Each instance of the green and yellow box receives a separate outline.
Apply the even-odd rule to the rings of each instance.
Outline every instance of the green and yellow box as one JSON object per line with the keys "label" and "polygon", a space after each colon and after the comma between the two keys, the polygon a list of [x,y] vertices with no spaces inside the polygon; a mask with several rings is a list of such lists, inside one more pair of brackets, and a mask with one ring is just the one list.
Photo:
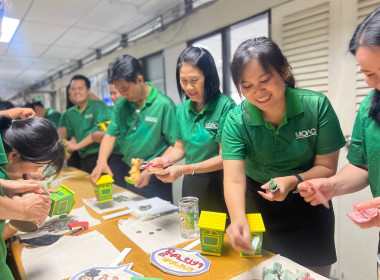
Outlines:
{"label": "green and yellow box", "polygon": [[63,184],[61,184],[59,188],[56,189],[57,193],[50,193],[50,196],[52,200],[51,207],[49,214],[50,218],[54,215],[56,215],[69,214],[74,206],[76,202],[76,197],[74,192]]}
{"label": "green and yellow box", "polygon": [[250,239],[253,249],[254,253],[253,254],[243,253],[245,252],[240,252],[240,256],[243,257],[260,257],[262,256],[261,252],[262,248],[263,234],[265,232],[265,228],[264,223],[262,217],[260,213],[254,213],[252,214],[246,214],[246,216],[250,229],[251,234],[250,235]]}
{"label": "green and yellow box", "polygon": [[100,176],[94,187],[94,191],[96,195],[98,201],[102,203],[105,202],[113,200],[112,193],[113,195],[113,184],[114,180],[113,179],[110,175],[109,176],[108,174]]}
{"label": "green and yellow box", "polygon": [[227,217],[225,213],[212,212],[208,211],[202,211],[199,219],[198,226],[200,231],[201,253],[211,255],[221,256],[221,253],[224,239],[226,219]]}

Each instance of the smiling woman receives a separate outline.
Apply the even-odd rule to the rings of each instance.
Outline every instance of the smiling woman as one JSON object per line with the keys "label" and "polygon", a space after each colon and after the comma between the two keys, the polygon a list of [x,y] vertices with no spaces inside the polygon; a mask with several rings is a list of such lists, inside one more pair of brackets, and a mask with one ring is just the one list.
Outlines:
{"label": "smiling woman", "polygon": [[[266,236],[263,242],[263,248],[272,252],[280,254],[308,267],[323,276],[329,277],[331,266],[336,260],[334,241],[334,214],[330,200],[330,210],[323,207],[312,207],[293,191],[302,180],[332,176],[336,172],[339,150],[345,143],[337,117],[326,96],[320,93],[294,87],[295,83],[289,64],[277,45],[267,37],[260,37],[245,41],[236,50],[231,66],[232,77],[238,92],[246,98],[244,102],[229,113],[225,123],[222,138],[222,155],[224,170],[225,198],[231,218],[231,224],[226,231],[235,250],[252,253],[252,246],[249,240],[250,230],[245,213],[261,213],[265,222]],[[270,181],[279,188],[274,192],[269,189]],[[299,248],[308,248],[304,253]]]}

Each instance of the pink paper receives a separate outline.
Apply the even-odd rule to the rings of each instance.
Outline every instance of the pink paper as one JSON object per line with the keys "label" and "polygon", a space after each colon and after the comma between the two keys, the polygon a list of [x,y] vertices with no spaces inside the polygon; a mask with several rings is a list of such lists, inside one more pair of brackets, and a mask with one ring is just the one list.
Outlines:
{"label": "pink paper", "polygon": [[378,215],[378,209],[376,208],[372,208],[362,211],[355,211],[351,213],[347,213],[348,216],[353,220],[359,223],[362,223],[367,222],[371,220]]}

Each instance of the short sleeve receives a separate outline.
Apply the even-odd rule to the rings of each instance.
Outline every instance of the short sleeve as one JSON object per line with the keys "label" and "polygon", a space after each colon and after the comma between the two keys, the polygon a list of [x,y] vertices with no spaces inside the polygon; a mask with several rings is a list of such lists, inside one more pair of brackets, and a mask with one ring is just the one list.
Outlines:
{"label": "short sleeve", "polygon": [[66,112],[68,111],[66,111],[62,113],[60,118],[59,120],[58,127],[67,127],[66,118]]}
{"label": "short sleeve", "polygon": [[174,104],[170,102],[167,102],[165,106],[167,107],[167,109],[163,111],[165,112],[162,125],[162,129],[165,139],[169,145],[174,146],[175,140],[176,140],[174,136],[173,130],[176,126],[176,108]]}
{"label": "short sleeve", "polygon": [[222,159],[230,159],[245,160],[246,156],[246,151],[247,149],[246,144],[239,128],[239,125],[236,120],[241,116],[234,114],[234,110],[231,110],[228,114],[225,121],[224,126],[222,137]]}
{"label": "short sleeve", "polygon": [[365,152],[364,145],[365,141],[364,132],[365,119],[363,119],[363,109],[361,106],[355,120],[354,126],[351,139],[351,143],[348,154],[347,153],[347,158],[350,163],[354,165],[366,165]]}
{"label": "short sleeve", "polygon": [[106,134],[111,136],[118,137],[119,135],[118,120],[118,116],[119,112],[118,107],[119,106],[115,105],[113,111],[113,112],[111,115],[111,119],[110,124],[109,124],[107,129]]}
{"label": "short sleeve", "polygon": [[102,102],[98,102],[97,105],[97,109],[96,107],[97,112],[96,117],[96,124],[98,124],[107,121],[111,119],[111,115],[110,111],[106,105]]}
{"label": "short sleeve", "polygon": [[175,139],[176,140],[182,140],[182,135],[180,129],[181,123],[180,125],[180,120],[181,116],[180,116],[182,111],[181,109],[181,105],[178,105],[176,110],[176,114],[173,129],[172,127],[173,132],[173,136]]}
{"label": "short sleeve", "polygon": [[316,150],[316,154],[323,155],[331,153],[337,151],[345,145],[345,141],[340,125],[339,121],[335,112],[327,97],[324,97],[322,102],[320,103],[319,107],[318,130],[318,134]]}
{"label": "short sleeve", "polygon": [[219,143],[221,143],[222,135],[224,128],[225,121],[230,110],[234,108],[235,108],[236,104],[232,99],[230,102],[226,103],[224,107],[225,107],[220,118],[219,124],[216,136],[215,137],[215,141]]}

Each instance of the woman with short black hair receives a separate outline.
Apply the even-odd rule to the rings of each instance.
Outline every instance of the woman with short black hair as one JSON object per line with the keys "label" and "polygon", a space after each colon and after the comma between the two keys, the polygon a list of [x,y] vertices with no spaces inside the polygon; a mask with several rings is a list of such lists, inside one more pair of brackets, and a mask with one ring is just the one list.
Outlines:
{"label": "woman with short black hair", "polygon": [[229,97],[219,91],[220,83],[214,59],[208,50],[198,47],[189,47],[182,52],[178,59],[176,72],[177,86],[181,99],[186,95],[186,100],[177,106],[175,134],[176,141],[174,147],[167,155],[171,163],[175,163],[185,157],[185,165],[175,165],[167,168],[168,175],[157,175],[158,178],[164,181],[173,182],[184,174],[182,196],[194,196],[199,198],[199,211],[205,210],[217,212],[227,212],[223,196],[223,175],[220,143],[225,118],[229,110],[235,107],[235,102]]}

